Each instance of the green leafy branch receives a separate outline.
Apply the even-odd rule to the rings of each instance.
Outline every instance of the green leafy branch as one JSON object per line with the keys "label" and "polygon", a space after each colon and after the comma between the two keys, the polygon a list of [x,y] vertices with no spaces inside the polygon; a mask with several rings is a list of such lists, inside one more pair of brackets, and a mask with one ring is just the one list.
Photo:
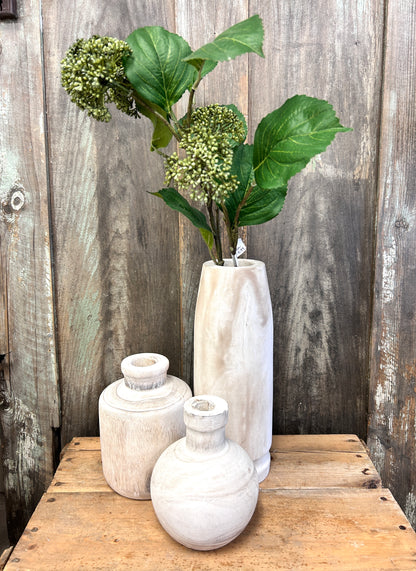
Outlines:
{"label": "green leafy branch", "polygon": [[[223,265],[222,222],[226,229],[233,259],[236,251],[239,227],[265,223],[278,215],[284,204],[289,179],[303,169],[314,156],[324,151],[338,133],[351,130],[342,126],[329,102],[304,95],[296,95],[263,118],[255,131],[253,145],[246,144],[247,127],[244,117],[234,105],[212,105],[202,108],[194,108],[195,95],[203,78],[215,68],[219,62],[229,61],[240,55],[251,52],[263,57],[263,27],[260,17],[256,15],[233,26],[194,52],[182,37],[159,26],[150,26],[137,29],[124,41],[113,38],[94,36],[88,40],[78,40],[68,50],[62,63],[62,83],[74,103],[97,120],[109,122],[111,115],[107,105],[113,102],[118,109],[133,117],[146,116],[153,125],[151,149],[158,152],[165,158],[166,188],[152,194],[162,199],[169,207],[185,216],[198,229],[208,248],[212,259],[219,265]],[[173,107],[187,91],[188,97],[186,116],[181,119],[176,118]],[[183,155],[174,152],[168,155],[159,150],[168,146],[174,137]]]}

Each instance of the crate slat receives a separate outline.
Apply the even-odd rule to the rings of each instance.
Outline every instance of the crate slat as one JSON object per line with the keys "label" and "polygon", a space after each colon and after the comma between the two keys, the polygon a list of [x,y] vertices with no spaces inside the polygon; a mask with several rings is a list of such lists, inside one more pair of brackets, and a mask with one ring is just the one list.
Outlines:
{"label": "crate slat", "polygon": [[334,568],[347,570],[414,569],[416,565],[416,536],[388,490],[345,489],[262,491],[253,520],[240,537],[224,548],[207,553],[192,551],[178,544],[166,534],[157,521],[150,501],[132,501],[117,495],[98,492],[56,494],[48,493],[44,496],[6,567],[8,571],[20,569],[39,571],[51,569],[51,561],[59,561],[59,570],[90,569],[173,569],[177,570],[234,568],[255,569]]}
{"label": "crate slat", "polygon": [[6,571],[26,571],[90,569],[111,570],[115,569],[214,570],[223,568],[251,570],[274,569],[318,569],[363,570],[416,569],[416,534],[388,489],[368,487],[368,478],[379,479],[358,437],[346,435],[326,436],[274,437],[271,474],[263,483],[256,511],[246,530],[229,545],[213,552],[198,552],[185,548],[169,537],[159,524],[150,501],[131,500],[114,493],[105,482],[102,472],[98,438],[76,438],[63,450],[61,462],[48,491],[44,494],[6,566]]}

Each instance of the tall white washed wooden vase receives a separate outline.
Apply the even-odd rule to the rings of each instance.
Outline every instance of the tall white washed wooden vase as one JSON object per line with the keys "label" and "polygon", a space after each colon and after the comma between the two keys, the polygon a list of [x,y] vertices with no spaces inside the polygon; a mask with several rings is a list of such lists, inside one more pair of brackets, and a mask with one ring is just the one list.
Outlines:
{"label": "tall white washed wooden vase", "polygon": [[270,450],[272,434],[273,388],[273,322],[271,302],[265,264],[256,260],[239,260],[239,267],[234,267],[231,260],[225,260],[225,266],[216,266],[212,260],[203,264],[196,307],[194,329],[194,395],[208,394],[216,395],[226,400],[229,406],[229,418],[225,436],[241,445],[248,453],[255,465],[260,482],[267,477],[270,467]]}

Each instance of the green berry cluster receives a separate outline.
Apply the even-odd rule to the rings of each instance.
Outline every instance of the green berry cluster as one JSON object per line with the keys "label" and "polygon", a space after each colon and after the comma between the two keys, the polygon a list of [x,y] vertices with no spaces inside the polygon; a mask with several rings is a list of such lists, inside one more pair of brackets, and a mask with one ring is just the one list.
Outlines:
{"label": "green berry cluster", "polygon": [[191,116],[190,126],[184,130],[179,146],[186,152],[185,158],[180,158],[176,152],[165,160],[166,173],[165,184],[169,184],[172,180],[179,191],[189,192],[191,199],[207,203],[209,199],[220,202],[236,189],[238,185],[237,177],[230,172],[233,158],[233,148],[244,141],[246,135],[243,123],[233,111],[225,106],[216,104],[195,109]]}
{"label": "green berry cluster", "polygon": [[114,102],[117,108],[129,115],[137,117],[138,115],[132,88],[125,75],[123,64],[123,58],[131,54],[131,49],[126,42],[115,38],[95,35],[89,39],[78,39],[67,51],[61,63],[61,73],[62,85],[70,96],[72,101],[96,120],[108,122],[111,118],[111,114],[106,106],[109,102]]}

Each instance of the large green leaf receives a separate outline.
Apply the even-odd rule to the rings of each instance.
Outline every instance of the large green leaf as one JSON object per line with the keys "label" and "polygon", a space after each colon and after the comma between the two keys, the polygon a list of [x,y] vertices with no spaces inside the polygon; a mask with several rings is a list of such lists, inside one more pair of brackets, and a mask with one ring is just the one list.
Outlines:
{"label": "large green leaf", "polygon": [[238,223],[240,227],[244,226],[261,224],[266,222],[278,215],[283,207],[287,191],[287,185],[274,189],[263,189],[257,186],[252,191],[246,203],[241,210]]}
{"label": "large green leaf", "polygon": [[219,61],[227,61],[245,53],[252,52],[264,57],[262,46],[264,34],[262,22],[259,16],[255,15],[231,27],[216,37],[213,41],[203,46],[184,58],[184,60],[195,67],[199,70],[204,60]]}
{"label": "large green leaf", "polygon": [[210,250],[212,250],[214,245],[214,238],[213,234],[211,230],[207,230],[204,228],[199,228],[199,231],[201,235],[209,249]]}
{"label": "large green leaf", "polygon": [[[273,189],[265,189],[255,186],[251,192],[246,202],[240,211],[237,223],[239,227],[251,225],[261,224],[270,220],[279,214],[283,206],[287,190],[287,184],[281,187]],[[250,188],[254,179],[252,162],[253,158],[253,145],[241,144],[234,151],[231,173],[237,176],[239,183],[237,190],[229,195],[225,201],[225,206],[230,220],[233,224],[235,218],[236,212],[246,193]]]}
{"label": "large green leaf", "polygon": [[253,169],[252,165],[253,149],[253,145],[242,144],[234,149],[233,160],[231,168],[231,174],[236,176],[238,180],[238,188],[226,198],[224,202],[224,205],[227,210],[230,221],[233,223],[235,218],[236,212],[238,208],[253,180]]}
{"label": "large green leaf", "polygon": [[260,123],[256,131],[254,141],[253,163],[256,181],[259,186],[266,189],[270,189],[284,186],[290,178],[304,168],[312,157],[324,151],[334,138],[337,132],[346,132],[352,129],[343,127],[336,116],[332,106],[328,102],[303,95],[296,95],[285,102],[283,106],[267,115]]}
{"label": "large green leaf", "polygon": [[127,77],[139,95],[143,98],[159,106],[169,115],[173,103],[177,102],[185,91],[191,87],[196,77],[196,71],[182,60],[191,53],[191,49],[186,41],[182,37],[170,32],[159,26],[150,26],[135,30],[126,40],[132,50],[132,55],[125,59],[124,66]]}

